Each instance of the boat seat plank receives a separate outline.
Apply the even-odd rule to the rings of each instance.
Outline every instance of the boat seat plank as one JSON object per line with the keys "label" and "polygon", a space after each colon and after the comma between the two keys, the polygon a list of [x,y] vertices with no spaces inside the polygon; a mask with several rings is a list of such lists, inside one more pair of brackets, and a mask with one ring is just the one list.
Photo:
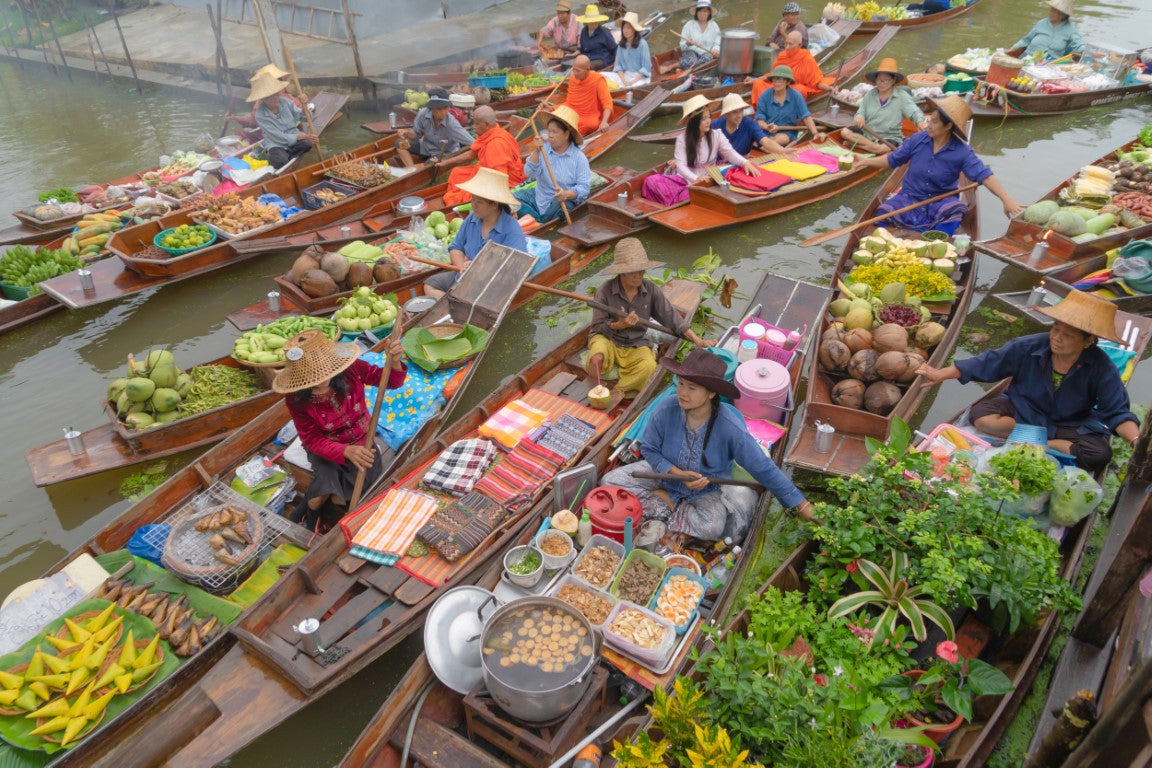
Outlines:
{"label": "boat seat plank", "polygon": [[831,450],[827,453],[819,453],[815,450],[816,430],[814,425],[806,423],[797,431],[796,443],[787,458],[788,464],[818,471],[828,471],[828,467],[843,467],[853,471],[864,465],[869,458],[863,438],[838,432],[834,436]]}
{"label": "boat seat plank", "polygon": [[555,374],[549,380],[539,387],[542,391],[555,395],[561,395],[570,384],[577,380],[577,376],[573,373],[561,371]]}
{"label": "boat seat plank", "polygon": [[301,619],[312,617],[323,617],[357,580],[356,574],[348,574],[335,567],[329,567],[317,579],[322,591],[318,594],[308,594],[302,589],[300,598],[285,606],[282,615],[271,625],[269,632],[262,633],[268,635],[275,634],[294,643],[296,635],[291,626],[298,623]]}
{"label": "boat seat plank", "polygon": [[[429,765],[449,765],[455,768],[504,768],[505,763],[484,751],[459,734],[427,718],[418,718],[411,746],[411,756],[422,763]],[[403,729],[396,729],[393,743],[398,749],[403,747]]]}
{"label": "boat seat plank", "polygon": [[409,606],[417,604],[433,592],[435,588],[428,584],[415,578],[410,578],[396,590],[393,595],[395,599]]}
{"label": "boat seat plank", "polygon": [[561,228],[559,232],[574,239],[583,245],[590,246],[610,242],[643,230],[651,225],[643,219],[635,224],[627,223],[594,213],[590,213],[567,226]]}
{"label": "boat seat plank", "polygon": [[353,627],[383,603],[389,600],[389,596],[370,586],[343,605],[329,618],[322,622],[319,630],[321,647],[329,647],[335,644]]}
{"label": "boat seat plank", "polygon": [[314,537],[313,533],[299,524],[284,520],[282,523],[284,530],[281,537],[302,548],[306,549],[310,549],[310,544]]}
{"label": "boat seat plank", "polygon": [[408,574],[395,567],[377,566],[369,573],[360,575],[359,580],[363,583],[371,586],[383,593],[390,595],[409,578]]}
{"label": "boat seat plank", "polygon": [[383,630],[387,627],[391,627],[391,631],[403,632],[404,623],[409,620],[414,611],[402,602],[394,600],[378,614],[369,621],[354,630],[343,638],[340,645],[355,649],[362,648],[365,644],[382,641],[389,633]]}

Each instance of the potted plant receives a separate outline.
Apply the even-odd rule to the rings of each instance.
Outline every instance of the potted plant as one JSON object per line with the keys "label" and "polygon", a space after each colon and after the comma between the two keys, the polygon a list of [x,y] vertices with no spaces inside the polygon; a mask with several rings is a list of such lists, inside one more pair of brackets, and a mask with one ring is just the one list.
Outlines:
{"label": "potted plant", "polygon": [[895,764],[897,768],[930,768],[934,761],[935,751],[931,747],[927,747],[916,745],[907,745],[902,750]]}
{"label": "potted plant", "polygon": [[829,610],[828,617],[832,619],[850,615],[867,606],[875,606],[882,610],[875,624],[876,636],[884,639],[892,636],[902,616],[910,625],[913,637],[918,641],[923,641],[927,635],[927,620],[941,627],[950,641],[955,635],[953,623],[947,612],[928,599],[923,598],[925,591],[921,586],[911,586],[903,575],[909,564],[909,559],[907,554],[890,549],[887,569],[870,560],[861,559],[857,562],[858,574],[875,588],[850,594],[836,601]]}

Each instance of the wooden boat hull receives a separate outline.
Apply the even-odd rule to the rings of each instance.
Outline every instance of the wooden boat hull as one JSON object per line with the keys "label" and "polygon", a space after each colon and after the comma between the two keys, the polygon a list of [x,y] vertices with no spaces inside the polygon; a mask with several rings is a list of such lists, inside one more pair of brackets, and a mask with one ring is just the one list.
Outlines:
{"label": "wooden boat hull", "polygon": [[[464,736],[443,722],[443,714],[461,711],[460,696],[437,682],[423,653],[387,699],[341,762],[341,768],[397,765],[407,725],[412,714],[412,703],[426,686],[431,686],[426,707],[416,723],[417,732],[413,741],[413,757],[428,766],[489,765],[508,764],[465,740]],[[780,327],[814,327],[813,319],[823,312],[830,297],[831,290],[767,274],[752,299],[752,308],[759,316]],[[752,565],[754,557],[738,559],[733,575],[708,612],[712,617],[725,615],[734,600],[744,574]],[[601,467],[607,465],[618,436],[610,432],[591,450],[586,459]],[[746,541],[758,541],[763,522],[768,493],[764,495]],[[478,586],[491,590],[498,584],[501,566],[496,564],[479,579]],[[602,718],[619,709],[619,705],[610,701],[597,717]],[[689,646],[698,645],[702,634],[698,627],[685,643]],[[777,460],[783,445],[781,440],[772,451]],[[798,359],[793,370],[797,377],[802,366]],[[675,677],[674,671],[663,677],[669,681]],[[542,504],[547,509],[550,498]]]}
{"label": "wooden boat hull", "polygon": [[895,26],[899,29],[922,28],[953,19],[967,12],[981,0],[969,0],[965,5],[950,8],[947,10],[915,18],[883,21],[872,21],[862,22],[858,28],[851,34],[855,35],[863,35],[877,33],[887,25]]}
{"label": "wooden boat hull", "polygon": [[[837,195],[880,174],[883,170],[855,164],[852,170],[828,174],[802,182],[794,182],[768,194],[743,194],[726,185],[722,187],[710,181],[705,186],[693,185],[688,186],[689,198],[687,204],[676,206],[651,214],[650,221],[683,234],[691,234],[755,220],[780,213]],[[848,148],[837,133],[829,134],[829,140]],[[749,156],[754,162],[763,158]]]}
{"label": "wooden boat hull", "polygon": [[[1092,272],[1105,268],[1107,257],[1103,255],[1071,267],[1048,274],[1042,282],[1046,293],[1039,306],[1051,306],[1067,295],[1079,280]],[[1033,320],[1047,326],[1053,322],[1052,318],[1035,310],[1029,303],[1030,290],[990,294],[992,297],[1025,314]],[[1117,297],[1107,299],[1116,306],[1119,311],[1140,315],[1152,315],[1152,295],[1146,294],[1129,295],[1116,288]],[[1100,297],[1100,292],[1094,292],[1092,286],[1084,286],[1084,290]]]}
{"label": "wooden boat hull", "polygon": [[1120,103],[1152,96],[1152,83],[1142,83],[1112,88],[1074,93],[1054,94],[1026,94],[1015,92],[977,78],[977,86],[971,105],[974,116],[1000,119],[1020,117],[1031,117],[1072,112],[1090,108]]}
{"label": "wooden boat hull", "polygon": [[9,331],[64,308],[62,304],[49,295],[42,293],[0,308],[0,334]]}
{"label": "wooden boat hull", "polygon": [[[614,188],[605,188],[588,197],[586,214],[558,230],[562,234],[586,246],[590,246],[612,242],[622,237],[631,236],[650,227],[650,215],[668,208],[644,198],[641,193],[644,181],[649,175],[662,172],[664,163],[655,168],[637,174]],[[626,203],[621,204],[618,195],[626,190],[628,199]]]}
{"label": "wooden boat hull", "polygon": [[[808,381],[808,395],[798,429],[785,458],[787,464],[827,474],[850,476],[868,461],[865,439],[870,437],[883,441],[887,439],[892,420],[897,417],[907,420],[913,415],[928,391],[916,381],[910,383],[891,413],[883,417],[866,411],[835,405],[830,398],[834,382],[820,367],[817,355],[812,355]],[[928,360],[929,364],[940,367],[948,360],[957,341],[971,301],[976,272],[976,261],[973,257],[962,267],[963,273],[957,284],[957,297],[950,305],[928,305],[935,316],[946,315],[946,332]],[[898,188],[903,176],[903,170],[895,171],[859,217],[861,221],[872,217],[879,204]],[[859,231],[850,234],[832,279],[843,279],[853,267],[851,256],[863,235]],[[978,231],[976,196],[971,189],[965,196],[968,212],[958,231],[974,236]],[[836,430],[830,452],[822,453],[816,450],[817,421],[831,424]]]}
{"label": "wooden boat hull", "polygon": [[[981,252],[1030,272],[1045,276],[1068,270],[1077,271],[1087,264],[1097,263],[1103,254],[1132,240],[1152,237],[1152,221],[1136,228],[1094,239],[1086,243],[1076,243],[1070,238],[1017,218],[1010,221],[1006,234],[991,240],[973,242],[973,246]],[[1074,174],[1037,200],[1058,200],[1060,192],[1074,181]],[[1135,139],[1091,163],[1097,165],[1115,160],[1117,151],[1130,150],[1135,143]],[[1032,258],[1034,246],[1042,240],[1048,242],[1048,249],[1042,257]]]}

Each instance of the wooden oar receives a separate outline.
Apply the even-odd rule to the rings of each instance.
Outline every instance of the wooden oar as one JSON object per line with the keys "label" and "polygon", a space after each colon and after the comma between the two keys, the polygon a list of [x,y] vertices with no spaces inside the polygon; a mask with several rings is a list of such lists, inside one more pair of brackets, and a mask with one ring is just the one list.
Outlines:
{"label": "wooden oar", "polygon": [[[589,296],[575,293],[552,287],[524,281],[523,287],[529,289],[551,294],[584,302],[597,309],[601,309],[617,319],[626,317],[627,313],[618,310],[595,300]],[[687,337],[653,321],[641,319],[637,323],[643,326],[686,341],[690,341]],[[443,269],[459,272],[464,271],[453,264],[430,260],[415,256],[406,257],[411,261]]]}
{"label": "wooden oar", "polygon": [[[554,172],[546,153],[546,148],[542,146],[539,150],[541,158],[545,167],[552,185],[556,192],[562,191],[558,186]],[[571,226],[572,222],[569,211],[563,200],[559,200],[560,207],[567,224]],[[530,123],[533,129],[533,132],[537,139],[540,139],[540,135],[534,123]]]}
{"label": "wooden oar", "polygon": [[710,54],[711,51],[698,44],[686,37],[674,31],[668,30],[674,35],[682,40],[686,42],[691,46]]}
{"label": "wooden oar", "polygon": [[[753,488],[762,488],[761,484],[753,481],[748,481],[730,478],[726,478],[706,477],[709,483],[715,485],[726,485]],[[638,471],[633,473],[631,476],[642,479],[647,479],[671,481],[688,482],[688,479],[680,476],[664,473]]]}
{"label": "wooden oar", "polygon": [[316,138],[316,143],[315,148],[320,159],[325,160],[319,139],[319,135],[314,126],[310,110],[299,81],[290,51],[285,47],[284,52],[285,60],[289,68],[290,73],[297,92],[305,102],[303,106],[303,110],[310,133]]}
{"label": "wooden oar", "polygon": [[543,100],[521,128],[514,137],[518,141],[528,127],[534,124],[534,120],[555,94],[560,86],[566,81],[572,69],[569,69],[556,84]]}
{"label": "wooden oar", "polygon": [[865,132],[880,142],[892,149],[896,148],[894,144],[880,136],[865,125],[860,128]]}
{"label": "wooden oar", "polygon": [[[374,446],[374,439],[385,391],[392,371],[397,367],[399,362],[389,352],[387,364],[381,375],[373,409],[363,447],[372,450]],[[359,468],[351,499],[346,509],[349,513],[355,510],[360,500],[366,475],[366,470]],[[401,320],[398,314],[388,340],[399,340],[403,333]]]}
{"label": "wooden oar", "polygon": [[980,185],[976,183],[970,183],[948,192],[937,195],[893,211],[844,227],[821,234],[801,241],[800,246],[807,246],[820,244],[852,232],[859,228],[890,218],[896,215],[916,209],[930,203],[938,201],[976,188]]}

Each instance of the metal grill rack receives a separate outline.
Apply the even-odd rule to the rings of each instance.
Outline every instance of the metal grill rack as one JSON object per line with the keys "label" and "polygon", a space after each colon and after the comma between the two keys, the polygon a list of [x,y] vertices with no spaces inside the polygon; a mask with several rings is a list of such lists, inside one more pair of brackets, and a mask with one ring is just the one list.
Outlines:
{"label": "metal grill rack", "polygon": [[[194,497],[161,521],[168,525],[151,527],[143,537],[146,543],[164,552],[170,536],[182,537],[172,545],[179,548],[180,557],[188,563],[205,569],[205,573],[194,576],[171,564],[166,553],[163,559],[164,565],[181,577],[213,591],[239,583],[247,572],[262,559],[262,553],[270,549],[272,541],[288,530],[289,522],[245,498],[217,480],[210,488]],[[209,543],[210,534],[198,531],[186,523],[197,520],[225,506],[244,511],[251,521],[260,520],[248,526],[253,532],[260,531],[259,541],[238,551],[249,552],[236,566],[228,566],[217,560]]]}

